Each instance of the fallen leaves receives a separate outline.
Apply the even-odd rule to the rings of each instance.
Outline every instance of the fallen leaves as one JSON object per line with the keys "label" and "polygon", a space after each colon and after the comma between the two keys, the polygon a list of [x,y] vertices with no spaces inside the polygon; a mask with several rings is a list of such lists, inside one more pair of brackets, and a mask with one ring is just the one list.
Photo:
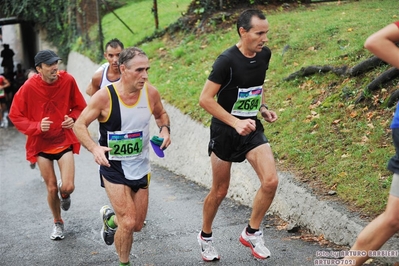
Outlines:
{"label": "fallen leaves", "polygon": [[357,111],[352,111],[349,116],[352,118],[356,118],[358,115]]}
{"label": "fallen leaves", "polygon": [[302,234],[304,235],[296,236],[292,236],[291,239],[299,239],[308,242],[316,242],[320,244],[321,245],[326,245],[330,244],[329,241],[325,240],[324,235],[320,234],[322,235],[317,236],[309,234]]}

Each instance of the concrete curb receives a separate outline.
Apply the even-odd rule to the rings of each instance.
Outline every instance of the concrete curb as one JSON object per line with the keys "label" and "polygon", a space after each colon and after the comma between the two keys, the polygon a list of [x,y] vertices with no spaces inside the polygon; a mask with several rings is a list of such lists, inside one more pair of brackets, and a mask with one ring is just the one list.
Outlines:
{"label": "concrete curb", "polygon": [[[340,245],[352,245],[359,233],[367,223],[356,214],[350,212],[343,206],[336,203],[320,199],[315,195],[305,185],[301,184],[289,173],[279,172],[279,187],[269,212],[275,212],[283,219],[307,228],[316,235],[323,235],[325,239]],[[197,183],[209,188],[211,184],[211,171],[209,159],[207,152],[207,144],[209,140],[209,129],[182,113],[176,108],[168,104],[164,103],[171,120],[172,145],[165,152],[165,158],[161,159],[151,152],[151,161],[170,170],[171,171]],[[254,194],[259,186],[259,182],[255,173],[247,161],[240,164],[233,164],[231,184],[228,197],[246,206],[251,206]],[[83,94],[92,75],[98,66],[82,55],[72,52],[68,59],[68,72],[74,76]],[[393,238],[381,249],[388,250],[397,250],[399,245],[399,238]],[[153,134],[158,134],[158,129],[152,119],[152,128]],[[91,131],[93,135],[96,135],[97,130],[94,126]]]}

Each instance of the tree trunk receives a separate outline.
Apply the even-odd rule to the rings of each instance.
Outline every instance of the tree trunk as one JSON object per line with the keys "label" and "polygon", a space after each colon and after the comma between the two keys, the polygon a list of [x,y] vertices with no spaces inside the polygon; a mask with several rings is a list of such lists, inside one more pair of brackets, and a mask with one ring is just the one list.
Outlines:
{"label": "tree trunk", "polygon": [[310,66],[301,68],[300,70],[291,74],[287,77],[282,80],[286,81],[296,79],[296,78],[301,77],[309,76],[314,74],[321,73],[332,72],[338,75],[346,75],[347,73],[347,66],[339,67],[334,67],[326,65],[327,66]]}
{"label": "tree trunk", "polygon": [[386,63],[377,57],[375,56],[363,61],[355,66],[353,68],[349,69],[348,74],[351,76],[357,76],[366,72],[374,68]]}
{"label": "tree trunk", "polygon": [[391,95],[387,103],[387,106],[390,108],[394,106],[398,101],[399,97],[399,90],[395,90]]}
{"label": "tree trunk", "polygon": [[[358,76],[367,72],[386,63],[377,57],[374,56],[361,62],[355,66],[348,69],[347,66],[340,67],[324,66],[313,66],[303,67],[298,71],[291,74],[287,77],[282,80],[286,81],[293,80],[297,78],[313,75],[319,73],[333,72],[338,75],[345,75],[351,77]],[[356,104],[366,99],[366,95],[381,88],[384,85],[399,77],[399,69],[392,67],[387,70],[374,79],[373,81],[369,83],[361,94],[355,101]],[[392,93],[387,103],[388,107],[392,107],[396,103],[399,98],[399,90]]]}
{"label": "tree trunk", "polygon": [[366,88],[366,89],[370,91],[374,91],[380,89],[382,85],[387,83],[392,80],[398,77],[399,75],[399,69],[392,67],[373,80]]}

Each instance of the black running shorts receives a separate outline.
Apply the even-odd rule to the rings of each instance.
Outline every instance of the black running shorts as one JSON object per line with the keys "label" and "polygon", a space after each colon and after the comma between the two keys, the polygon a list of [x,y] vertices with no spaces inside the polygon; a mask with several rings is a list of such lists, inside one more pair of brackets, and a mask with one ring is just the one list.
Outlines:
{"label": "black running shorts", "polygon": [[[136,192],[140,189],[147,189],[149,186],[151,177],[151,173],[150,173],[140,178],[142,179],[134,180],[129,180],[125,178],[120,176],[119,178],[115,177],[108,176],[104,176],[102,177],[104,178],[111,183],[125,185],[129,187],[135,192]],[[104,186],[103,179],[101,178],[101,174],[100,173],[101,185],[103,188]]]}
{"label": "black running shorts", "polygon": [[208,151],[209,157],[213,151],[218,158],[222,160],[232,162],[243,162],[246,158],[246,154],[251,150],[258,146],[269,142],[264,133],[264,128],[261,122],[256,118],[256,130],[252,132],[246,136],[242,136],[237,133],[235,129],[223,123],[213,121],[210,128],[210,141],[208,147]]}
{"label": "black running shorts", "polygon": [[73,150],[72,147],[73,146],[71,146],[60,152],[55,154],[51,154],[42,152],[39,152],[38,155],[39,156],[43,157],[51,161],[55,161],[54,160],[58,161],[64,154]]}

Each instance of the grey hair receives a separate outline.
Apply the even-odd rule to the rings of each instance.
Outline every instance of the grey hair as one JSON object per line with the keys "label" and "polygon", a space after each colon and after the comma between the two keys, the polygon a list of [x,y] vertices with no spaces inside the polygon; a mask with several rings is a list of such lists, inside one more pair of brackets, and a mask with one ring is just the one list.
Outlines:
{"label": "grey hair", "polygon": [[140,48],[134,47],[130,47],[123,50],[122,51],[119,56],[119,60],[118,61],[119,65],[125,64],[132,59],[137,55],[143,56],[147,57],[146,53],[142,50]]}

